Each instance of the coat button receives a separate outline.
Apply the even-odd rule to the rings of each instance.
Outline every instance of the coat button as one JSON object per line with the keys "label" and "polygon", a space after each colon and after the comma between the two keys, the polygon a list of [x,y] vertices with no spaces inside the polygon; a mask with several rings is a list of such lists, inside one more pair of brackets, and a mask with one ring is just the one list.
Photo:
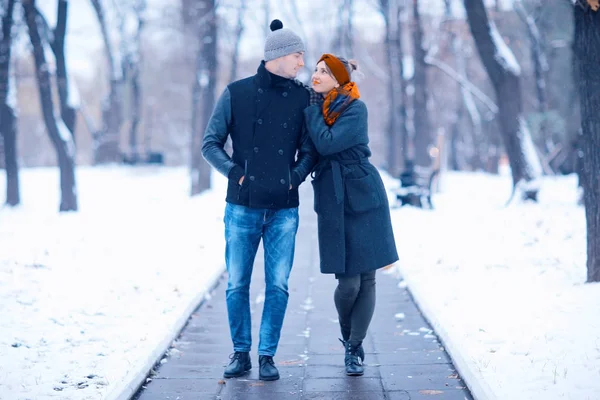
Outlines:
{"label": "coat button", "polygon": [[287,182],[283,179],[281,179],[280,182],[281,184],[285,184]]}
{"label": "coat button", "polygon": [[283,97],[287,97],[288,93],[286,92],[284,92],[282,93]]}
{"label": "coat button", "polygon": [[287,123],[284,123],[283,126],[285,128],[287,128]]}
{"label": "coat button", "polygon": [[254,147],[254,152],[257,153],[258,153],[259,149],[258,147]]}
{"label": "coat button", "polygon": [[262,119],[258,119],[257,122],[259,125],[263,123],[263,120]]}
{"label": "coat button", "polygon": [[263,93],[263,89],[261,88],[259,88],[258,91],[259,94],[262,94]]}
{"label": "coat button", "polygon": [[253,181],[255,180],[255,177],[254,176],[250,176],[250,180]]}
{"label": "coat button", "polygon": [[284,153],[282,149],[279,149],[278,152],[279,155],[283,155]]}

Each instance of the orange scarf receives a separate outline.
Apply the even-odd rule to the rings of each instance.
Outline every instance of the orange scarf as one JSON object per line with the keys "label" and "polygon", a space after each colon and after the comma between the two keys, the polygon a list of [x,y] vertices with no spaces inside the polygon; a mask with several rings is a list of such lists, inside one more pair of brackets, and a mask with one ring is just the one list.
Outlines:
{"label": "orange scarf", "polygon": [[349,82],[344,85],[333,89],[326,95],[323,105],[323,114],[325,122],[329,126],[333,125],[336,120],[339,116],[352,102],[360,97],[358,86],[353,82]]}

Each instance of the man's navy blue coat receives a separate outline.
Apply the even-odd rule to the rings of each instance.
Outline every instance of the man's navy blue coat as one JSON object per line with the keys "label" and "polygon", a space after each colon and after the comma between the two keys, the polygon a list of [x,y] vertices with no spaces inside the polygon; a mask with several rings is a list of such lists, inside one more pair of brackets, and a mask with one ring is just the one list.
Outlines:
{"label": "man's navy blue coat", "polygon": [[[317,161],[317,154],[305,128],[303,111],[309,104],[309,92],[300,82],[276,76],[267,71],[263,60],[255,75],[229,84],[221,96],[208,123],[203,141],[202,154],[210,164],[229,179],[226,201],[230,203],[255,208],[277,209],[299,207],[298,187],[306,178]],[[231,157],[223,149],[229,134],[231,138],[233,150]],[[237,182],[245,175],[242,185]]]}

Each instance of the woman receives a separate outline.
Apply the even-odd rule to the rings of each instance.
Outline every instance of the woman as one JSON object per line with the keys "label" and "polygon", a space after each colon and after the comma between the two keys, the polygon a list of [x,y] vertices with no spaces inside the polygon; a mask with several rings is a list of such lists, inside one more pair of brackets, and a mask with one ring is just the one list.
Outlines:
{"label": "woman", "polygon": [[375,270],[389,265],[398,260],[385,188],[377,170],[368,160],[371,154],[368,144],[367,109],[360,97],[357,85],[351,81],[351,74],[357,68],[356,63],[325,53],[319,61],[312,77],[313,90],[324,97],[322,103],[309,106],[304,112],[307,129],[320,156],[319,161],[313,172],[313,183],[318,226],[319,247],[321,273],[334,273],[339,283],[334,294],[345,351],[346,374],[352,376],[362,375],[364,355],[362,344],[372,317],[375,305]]}

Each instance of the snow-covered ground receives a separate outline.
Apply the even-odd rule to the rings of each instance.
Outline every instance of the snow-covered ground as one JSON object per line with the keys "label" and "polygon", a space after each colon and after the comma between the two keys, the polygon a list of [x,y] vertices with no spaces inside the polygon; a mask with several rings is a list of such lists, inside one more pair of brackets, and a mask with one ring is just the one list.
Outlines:
{"label": "snow-covered ground", "polygon": [[[58,213],[58,169],[22,169],[21,176],[23,206],[13,210],[6,208],[0,210],[0,361],[0,400],[33,399],[114,399],[118,394],[134,390],[129,384],[145,377],[149,369],[170,343],[172,337],[223,270],[223,223],[224,197],[223,180],[217,177],[214,191],[193,199],[188,197],[189,181],[186,169],[118,168],[79,168],[77,172],[80,212],[62,215]],[[0,187],[4,192],[5,178],[4,173],[0,177]]]}
{"label": "snow-covered ground", "polygon": [[[401,255],[397,268],[419,304],[446,344],[460,371],[479,399],[517,400],[600,399],[600,284],[586,284],[586,239],[584,208],[576,205],[577,195],[576,179],[572,177],[546,178],[541,187],[539,204],[514,204],[505,208],[511,185],[509,177],[472,174],[447,174],[444,183],[444,192],[434,196],[435,212],[406,207],[393,211],[396,239]],[[391,188],[398,184],[388,181]]]}
{"label": "snow-covered ground", "polygon": [[[77,173],[80,205],[79,213],[58,215],[58,171],[54,169],[23,169],[21,173],[23,207],[15,209],[0,208],[0,394],[2,400],[37,399],[113,399],[118,394],[134,389],[126,385],[143,378],[149,368],[223,268],[223,239],[224,179],[215,174],[215,190],[193,199],[188,198],[189,179],[185,168],[79,168]],[[544,179],[539,204],[516,204],[503,208],[511,187],[508,176],[446,173],[442,192],[434,197],[435,212],[406,207],[392,211],[401,259],[397,267],[426,314],[446,344],[458,367],[479,399],[520,400],[599,399],[600,382],[600,285],[585,284],[585,225],[583,208],[576,205],[576,183],[573,177]],[[5,188],[4,175],[0,175],[0,188]]]}

